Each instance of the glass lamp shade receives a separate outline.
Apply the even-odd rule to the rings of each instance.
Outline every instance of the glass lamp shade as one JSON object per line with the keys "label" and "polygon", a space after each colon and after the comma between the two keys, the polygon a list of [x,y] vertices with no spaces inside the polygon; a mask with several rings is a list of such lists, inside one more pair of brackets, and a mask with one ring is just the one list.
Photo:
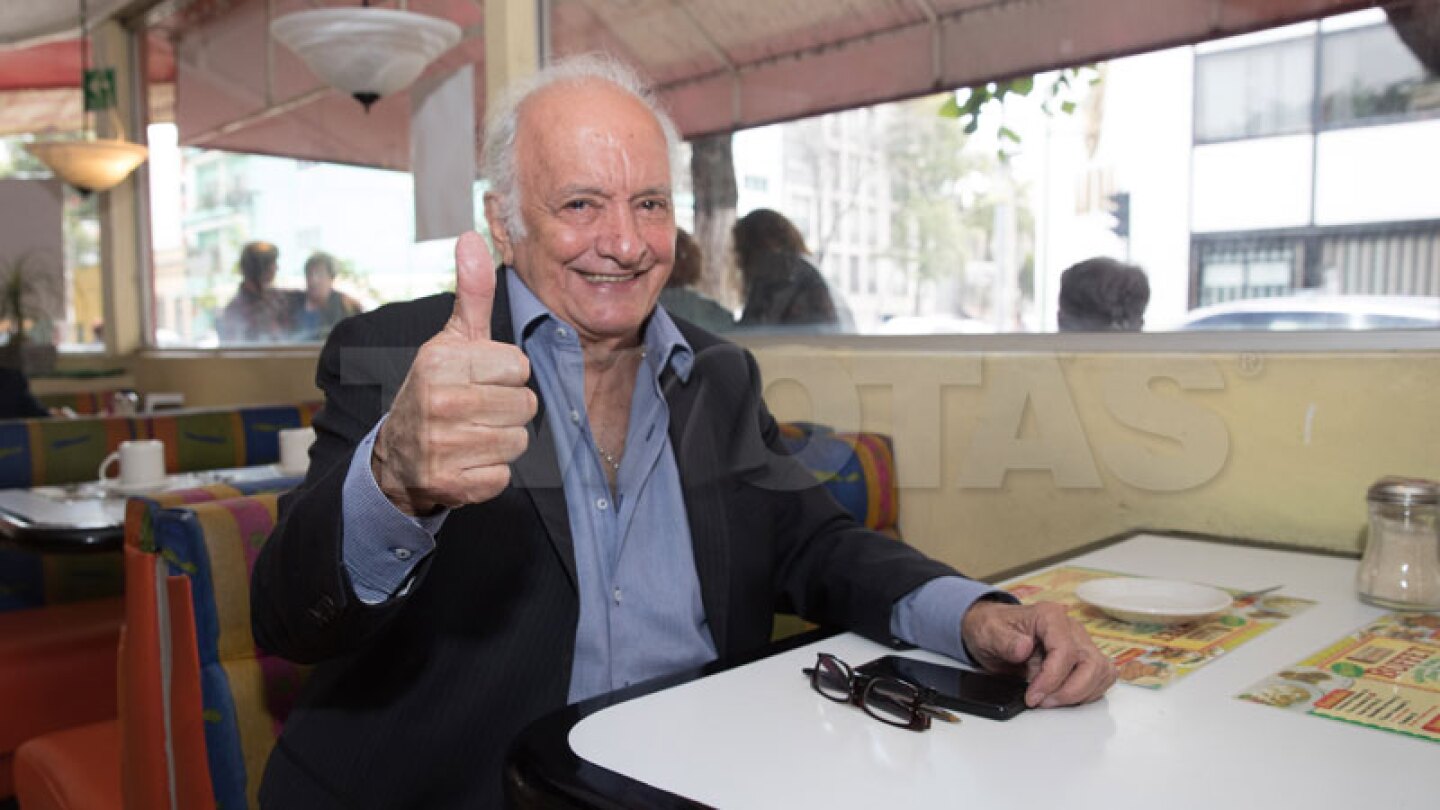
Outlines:
{"label": "glass lamp shade", "polygon": [[87,193],[109,190],[120,183],[147,157],[148,151],[144,145],[117,139],[93,139],[89,140],[63,140],[27,143],[24,147],[65,182]]}
{"label": "glass lamp shade", "polygon": [[286,15],[271,21],[271,35],[298,55],[314,73],[327,83],[356,97],[366,108],[378,98],[402,90],[413,82],[431,61],[460,41],[461,29],[456,24],[439,18],[410,12],[367,7],[306,10]]}

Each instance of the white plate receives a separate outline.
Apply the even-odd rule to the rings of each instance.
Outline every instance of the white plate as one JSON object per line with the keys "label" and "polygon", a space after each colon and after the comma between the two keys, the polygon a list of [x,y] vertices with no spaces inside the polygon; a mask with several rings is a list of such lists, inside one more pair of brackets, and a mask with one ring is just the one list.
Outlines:
{"label": "white plate", "polygon": [[1230,607],[1232,599],[1228,593],[1212,587],[1190,582],[1147,578],[1118,577],[1084,582],[1075,589],[1076,597],[1113,617],[1128,622],[1158,624],[1172,624],[1197,621],[1208,618]]}

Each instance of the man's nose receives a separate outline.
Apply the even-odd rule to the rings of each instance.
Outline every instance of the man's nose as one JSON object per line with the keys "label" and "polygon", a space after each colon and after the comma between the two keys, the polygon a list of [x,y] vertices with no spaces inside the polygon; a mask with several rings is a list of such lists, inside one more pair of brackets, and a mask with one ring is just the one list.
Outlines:
{"label": "man's nose", "polygon": [[597,239],[597,248],[600,254],[623,266],[630,266],[639,261],[646,251],[647,246],[641,235],[635,213],[627,206],[612,206],[602,222],[602,230]]}

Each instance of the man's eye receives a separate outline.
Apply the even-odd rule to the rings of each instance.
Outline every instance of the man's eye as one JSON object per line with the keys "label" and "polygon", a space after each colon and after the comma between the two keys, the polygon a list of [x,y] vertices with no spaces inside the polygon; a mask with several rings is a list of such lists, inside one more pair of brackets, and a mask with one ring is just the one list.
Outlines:
{"label": "man's eye", "polygon": [[572,200],[565,203],[563,207],[569,210],[583,211],[594,207],[590,200]]}
{"label": "man's eye", "polygon": [[656,199],[657,200],[645,200],[640,203],[641,209],[647,211],[665,211],[669,206],[668,201]]}

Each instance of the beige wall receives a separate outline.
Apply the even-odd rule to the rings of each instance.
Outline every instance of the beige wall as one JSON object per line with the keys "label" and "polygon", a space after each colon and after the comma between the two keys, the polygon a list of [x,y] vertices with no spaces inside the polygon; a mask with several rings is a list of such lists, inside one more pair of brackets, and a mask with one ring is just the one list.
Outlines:
{"label": "beige wall", "polygon": [[[778,417],[886,432],[894,436],[900,480],[902,528],[908,542],[977,576],[991,575],[1127,529],[1142,527],[1203,532],[1355,553],[1365,524],[1364,491],[1381,474],[1404,474],[1440,478],[1440,352],[1177,354],[831,350],[800,346],[757,348],[771,406]],[[128,365],[143,391],[181,391],[194,406],[318,399],[313,383],[315,352],[277,356],[237,353],[136,357]]]}
{"label": "beige wall", "polygon": [[179,392],[184,394],[187,407],[305,401],[322,399],[321,393],[314,384],[316,351],[298,351],[293,353],[270,355],[242,353],[179,355],[144,355],[133,358],[126,364],[131,371],[138,389],[144,392]]}
{"label": "beige wall", "polygon": [[808,419],[893,434],[901,485],[901,524],[908,542],[977,576],[991,575],[1128,529],[1142,527],[1194,531],[1356,553],[1361,547],[1365,487],[1382,474],[1404,474],[1440,478],[1440,353],[1268,354],[981,354],[863,351],[817,353],[814,348],[778,347],[757,350],[772,408],[780,419]]}

